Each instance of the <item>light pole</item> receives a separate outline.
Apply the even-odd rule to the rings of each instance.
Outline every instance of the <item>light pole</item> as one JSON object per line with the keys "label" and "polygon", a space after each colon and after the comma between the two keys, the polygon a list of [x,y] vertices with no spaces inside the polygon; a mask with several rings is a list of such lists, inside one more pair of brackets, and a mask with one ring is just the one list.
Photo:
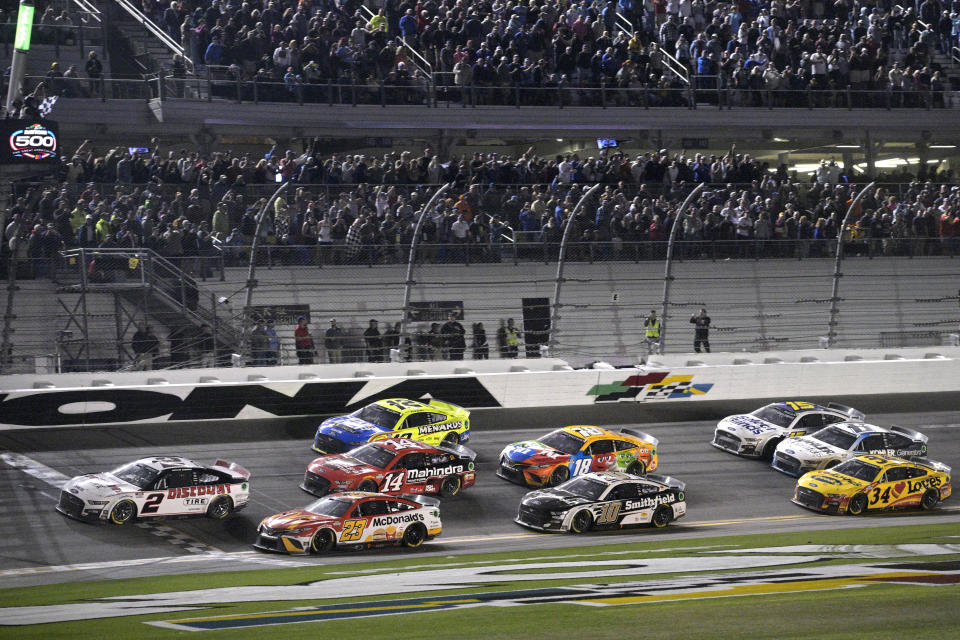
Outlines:
{"label": "light pole", "polygon": [[672,260],[675,237],[681,224],[682,218],[688,206],[706,185],[706,183],[700,183],[686,198],[678,210],[677,215],[672,225],[668,242],[665,265],[664,282],[664,287],[660,323],[660,341],[659,350],[662,355],[664,351],[666,330],[670,291],[670,287],[673,279],[672,274]]}

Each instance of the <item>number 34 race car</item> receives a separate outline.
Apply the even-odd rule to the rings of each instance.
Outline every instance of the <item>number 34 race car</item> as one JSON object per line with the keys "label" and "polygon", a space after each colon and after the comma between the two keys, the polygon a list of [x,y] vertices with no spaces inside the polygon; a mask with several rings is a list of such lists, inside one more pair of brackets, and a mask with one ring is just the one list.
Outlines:
{"label": "number 34 race car", "polygon": [[360,492],[330,494],[301,509],[290,510],[265,518],[258,528],[258,537],[253,546],[261,550],[292,553],[326,553],[338,546],[359,547],[380,544],[402,544],[408,547],[418,547],[425,541],[441,534],[442,527],[439,515],[439,499],[421,495],[388,496],[384,494]]}
{"label": "number 34 race car", "polygon": [[406,439],[389,439],[364,445],[348,453],[319,457],[309,464],[300,487],[309,493],[319,496],[332,492],[354,490],[395,494],[407,493],[414,494],[438,493],[446,498],[457,495],[461,489],[475,483],[475,452],[460,445],[430,445]]}
{"label": "number 34 race car", "polygon": [[249,498],[249,472],[234,463],[218,460],[208,467],[185,458],[172,456],[145,458],[128,463],[109,472],[78,476],[63,485],[57,510],[72,518],[91,522],[108,520],[116,524],[124,524],[136,518],[193,515],[203,515],[221,520],[246,506]]}
{"label": "number 34 race car", "polygon": [[686,512],[684,483],[670,477],[652,474],[642,478],[619,472],[588,473],[570,480],[554,488],[531,491],[521,501],[515,522],[530,528],[547,531],[566,531],[584,533],[592,528],[601,529],[620,528],[648,523],[657,528],[665,527],[671,521],[683,516]]}
{"label": "number 34 race car", "polygon": [[406,438],[420,441],[430,444],[467,442],[470,434],[469,411],[454,404],[433,400],[426,404],[417,401],[397,398],[381,400],[368,405],[351,414],[327,419],[318,428],[312,449],[320,453],[330,454],[346,452],[368,442],[391,438]]}

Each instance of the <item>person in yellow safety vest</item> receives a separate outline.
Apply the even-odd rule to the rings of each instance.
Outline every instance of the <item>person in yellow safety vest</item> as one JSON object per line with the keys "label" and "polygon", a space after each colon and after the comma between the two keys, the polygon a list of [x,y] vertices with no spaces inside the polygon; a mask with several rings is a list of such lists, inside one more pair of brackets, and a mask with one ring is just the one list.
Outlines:
{"label": "person in yellow safety vest", "polygon": [[521,333],[519,329],[515,327],[513,318],[509,318],[505,330],[505,352],[504,356],[507,358],[518,358],[518,349]]}
{"label": "person in yellow safety vest", "polygon": [[380,30],[387,32],[388,28],[388,22],[383,9],[381,8],[376,15],[372,16],[368,23],[368,31],[373,32]]}
{"label": "person in yellow safety vest", "polygon": [[645,335],[645,342],[647,346],[648,354],[660,353],[661,329],[661,322],[656,314],[656,310],[651,310],[650,314],[644,319]]}

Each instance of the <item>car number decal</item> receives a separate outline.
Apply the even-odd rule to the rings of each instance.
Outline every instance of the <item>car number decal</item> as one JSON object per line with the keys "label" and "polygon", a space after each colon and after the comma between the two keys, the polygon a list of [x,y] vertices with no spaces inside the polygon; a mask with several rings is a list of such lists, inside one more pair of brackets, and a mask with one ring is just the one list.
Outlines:
{"label": "car number decal", "polygon": [[164,493],[152,493],[148,495],[141,509],[141,514],[153,514],[158,512],[161,503],[164,497]]}
{"label": "car number decal", "polygon": [[341,542],[347,542],[356,541],[360,539],[365,529],[367,523],[366,519],[350,519],[343,522],[343,530],[341,536]]}

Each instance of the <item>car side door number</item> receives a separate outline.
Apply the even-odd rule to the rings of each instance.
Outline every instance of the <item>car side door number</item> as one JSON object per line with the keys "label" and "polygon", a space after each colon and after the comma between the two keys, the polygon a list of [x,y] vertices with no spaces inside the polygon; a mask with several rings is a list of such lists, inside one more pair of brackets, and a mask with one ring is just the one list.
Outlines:
{"label": "car side door number", "polygon": [[164,497],[164,493],[153,493],[148,495],[141,509],[141,514],[153,514],[158,512],[161,503]]}

